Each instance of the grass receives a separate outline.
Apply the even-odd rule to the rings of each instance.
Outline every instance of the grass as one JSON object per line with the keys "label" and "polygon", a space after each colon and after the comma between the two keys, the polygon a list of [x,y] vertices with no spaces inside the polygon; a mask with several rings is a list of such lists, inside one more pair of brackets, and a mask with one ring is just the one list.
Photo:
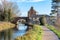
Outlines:
{"label": "grass", "polygon": [[58,37],[59,39],[60,37],[60,31],[55,29],[55,27],[51,25],[47,25],[47,27],[55,33]]}
{"label": "grass", "polygon": [[33,29],[30,30],[26,32],[26,34],[22,36],[16,38],[15,40],[42,40],[42,31],[43,33],[41,26],[39,25],[33,25]]}
{"label": "grass", "polygon": [[35,29],[35,31],[37,34],[37,39],[35,40],[42,40],[42,35],[43,31],[40,25],[34,25],[34,29],[33,30]]}
{"label": "grass", "polygon": [[13,24],[9,22],[0,22],[0,31],[2,31],[13,28],[15,27],[15,24]]}

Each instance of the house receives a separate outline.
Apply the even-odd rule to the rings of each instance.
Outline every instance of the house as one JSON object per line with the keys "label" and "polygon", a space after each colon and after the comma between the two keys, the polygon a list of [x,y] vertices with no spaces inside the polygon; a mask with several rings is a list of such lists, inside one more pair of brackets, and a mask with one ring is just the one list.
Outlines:
{"label": "house", "polygon": [[35,14],[37,13],[34,9],[32,6],[28,12],[28,17],[15,17],[15,20],[13,22],[15,23],[19,20],[23,19],[26,20],[27,23],[34,24],[39,24],[43,25],[50,22],[48,21],[50,20],[49,17],[51,16],[45,15],[39,15]]}
{"label": "house", "polygon": [[35,24],[39,24],[43,25],[49,23],[50,23],[50,16],[48,15],[37,15],[37,13],[34,9],[32,6],[28,12],[28,20],[29,18],[28,23]]}

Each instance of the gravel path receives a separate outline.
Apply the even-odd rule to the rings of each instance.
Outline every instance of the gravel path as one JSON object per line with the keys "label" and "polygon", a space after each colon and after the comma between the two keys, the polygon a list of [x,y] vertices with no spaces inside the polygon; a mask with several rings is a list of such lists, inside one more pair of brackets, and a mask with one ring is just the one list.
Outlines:
{"label": "gravel path", "polygon": [[42,26],[43,31],[44,31],[42,40],[59,40],[57,36],[58,35],[56,35],[46,27],[44,26]]}

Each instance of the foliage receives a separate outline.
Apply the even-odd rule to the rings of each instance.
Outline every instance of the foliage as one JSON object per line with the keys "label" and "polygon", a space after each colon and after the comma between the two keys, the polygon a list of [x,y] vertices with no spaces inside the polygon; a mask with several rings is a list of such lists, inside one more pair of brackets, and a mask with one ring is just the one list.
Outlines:
{"label": "foliage", "polygon": [[42,17],[39,19],[41,24],[39,25],[44,25],[44,19],[43,21],[44,17]]}
{"label": "foliage", "polygon": [[[13,2],[9,2],[8,0],[0,0],[2,1],[2,5],[1,5],[3,10],[1,10],[3,13],[4,18],[5,17],[4,21],[12,21],[14,17],[14,15],[15,17],[17,12],[17,15],[20,11],[18,8],[17,4]],[[2,13],[1,12],[1,14],[2,14]]]}
{"label": "foliage", "polygon": [[60,31],[55,29],[54,26],[50,25],[47,25],[47,27],[51,30],[60,38]]}
{"label": "foliage", "polygon": [[0,21],[3,21],[4,19],[2,7],[1,3],[0,5]]}
{"label": "foliage", "polygon": [[32,27],[34,28],[26,32],[26,34],[22,36],[16,38],[15,40],[42,40],[42,30],[40,26],[39,25],[35,25]]}
{"label": "foliage", "polygon": [[1,13],[0,15],[0,21],[3,21],[4,19],[4,17]]}

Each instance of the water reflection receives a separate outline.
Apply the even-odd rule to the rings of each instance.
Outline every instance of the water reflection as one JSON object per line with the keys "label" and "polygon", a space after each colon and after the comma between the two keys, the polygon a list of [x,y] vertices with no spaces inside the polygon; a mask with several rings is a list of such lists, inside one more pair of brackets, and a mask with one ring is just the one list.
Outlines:
{"label": "water reflection", "polygon": [[[12,40],[13,40],[17,37],[19,36],[23,36],[26,32],[26,30],[28,26],[24,25],[26,24],[19,23],[18,25],[17,23],[17,28],[18,30],[13,29],[13,31]],[[3,31],[1,35],[2,36],[1,39],[4,40],[4,35],[3,37],[4,33]],[[7,39],[8,40],[8,36]],[[8,35],[8,34],[7,33],[7,35]]]}
{"label": "water reflection", "polygon": [[23,25],[25,24],[20,23],[17,25],[17,29],[19,30],[14,30],[13,35],[13,39],[14,39],[19,36],[23,36],[26,32],[27,26]]}
{"label": "water reflection", "polygon": [[20,30],[26,30],[27,29],[27,25],[26,27],[25,24],[20,23],[17,25],[17,29]]}
{"label": "water reflection", "polygon": [[14,39],[19,36],[23,36],[26,32],[27,31],[19,30],[17,32],[16,30],[13,34],[13,39]]}

